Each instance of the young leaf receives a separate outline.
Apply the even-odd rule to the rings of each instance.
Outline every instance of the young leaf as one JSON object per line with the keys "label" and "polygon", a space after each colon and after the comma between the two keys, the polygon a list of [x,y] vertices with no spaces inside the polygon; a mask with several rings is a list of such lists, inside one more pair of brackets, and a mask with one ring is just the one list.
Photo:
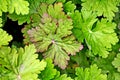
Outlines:
{"label": "young leaf", "polygon": [[86,69],[80,68],[76,68],[76,72],[77,78],[76,76],[75,80],[107,80],[107,75],[105,74],[101,74],[101,69],[98,69],[97,65],[93,64],[95,65],[91,65],[90,68],[84,68]]}
{"label": "young leaf", "polygon": [[120,67],[119,61],[120,63],[120,53],[118,53],[116,59],[115,57],[112,63],[113,64],[116,69],[117,67],[117,69],[120,73],[120,69],[119,65]]}
{"label": "young leaf", "polygon": [[[59,4],[54,4],[54,7],[53,5],[49,5],[47,9],[46,4],[41,4],[41,6],[39,12],[41,16],[40,20],[37,19],[37,21],[41,21],[35,26],[31,25],[36,28],[33,28],[27,31],[30,41],[27,42],[30,43],[34,43],[34,45],[35,45],[38,52],[43,52],[44,57],[46,58],[50,58],[54,60],[54,63],[63,69],[65,68],[68,63],[67,64],[67,60],[69,60],[69,56],[68,56],[69,54],[73,55],[80,50],[80,46],[81,44],[77,42],[76,42],[75,38],[72,34],[72,33],[71,29],[73,28],[72,24],[72,20],[66,17],[68,16],[62,11],[62,5],[63,7],[62,3],[57,3]],[[62,15],[59,15],[60,14]]]}
{"label": "young leaf", "polygon": [[25,46],[24,50],[23,48],[19,48],[18,51],[15,49],[14,48],[12,49],[8,47],[4,47],[0,48],[0,65],[1,63],[0,69],[1,67],[4,71],[1,72],[2,74],[0,78],[1,79],[7,78],[5,79],[9,80],[28,80],[32,79],[37,80],[38,74],[39,72],[40,74],[40,71],[44,70],[44,69],[46,66],[46,62],[42,60],[43,61],[39,61],[38,58],[37,60],[38,54],[35,54],[36,50],[34,46],[35,45],[28,45],[30,46]]}
{"label": "young leaf", "polygon": [[9,43],[12,39],[12,36],[10,35],[8,35],[8,33],[2,29],[0,29],[0,47],[3,45],[8,45],[8,41]]}
{"label": "young leaf", "polygon": [[117,4],[117,2],[120,2],[116,0],[80,0],[84,3],[82,3],[82,8],[83,10],[87,10],[95,12],[97,12],[98,17],[99,16],[103,16],[102,15],[105,17],[107,17],[107,19],[111,21],[115,15],[115,14],[113,13],[118,11]]}
{"label": "young leaf", "polygon": [[118,38],[115,32],[114,31],[115,27],[116,29],[116,24],[112,22],[110,22],[105,19],[97,20],[96,15],[97,14],[87,11],[83,11],[83,9],[81,13],[80,13],[77,11],[73,14],[71,16],[74,22],[72,23],[74,23],[74,27],[73,31],[78,39],[78,40],[83,41],[85,38],[85,41],[89,49],[90,50],[92,51],[94,55],[95,55],[99,54],[97,55],[104,57],[102,58],[106,58],[108,56],[109,52],[106,50],[109,49],[113,46],[110,45],[114,45],[118,42]]}

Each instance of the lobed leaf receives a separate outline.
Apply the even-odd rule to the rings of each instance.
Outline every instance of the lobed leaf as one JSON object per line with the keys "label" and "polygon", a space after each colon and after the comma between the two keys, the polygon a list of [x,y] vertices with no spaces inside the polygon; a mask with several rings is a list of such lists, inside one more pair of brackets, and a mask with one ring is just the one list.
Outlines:
{"label": "lobed leaf", "polygon": [[115,57],[113,61],[112,62],[112,63],[115,68],[117,68],[117,69],[120,73],[120,66],[119,68],[120,64],[119,65],[120,58],[120,54],[118,53],[116,59]]}
{"label": "lobed leaf", "polygon": [[12,36],[7,33],[7,32],[2,29],[0,29],[0,47],[4,45],[8,45],[8,43],[12,40]]}
{"label": "lobed leaf", "polygon": [[97,20],[96,15],[97,14],[87,11],[83,11],[83,9],[81,13],[80,13],[77,11],[73,14],[71,16],[74,21],[73,24],[74,22],[74,27],[73,31],[75,35],[78,39],[79,41],[83,41],[85,38],[85,41],[89,49],[90,50],[92,51],[94,55],[95,55],[99,54],[97,55],[104,57],[102,58],[106,58],[108,56],[109,52],[107,50],[109,49],[119,41],[117,36],[114,30],[116,28],[116,24],[105,19]]}
{"label": "lobed leaf", "polygon": [[8,3],[7,5],[7,0],[0,0],[0,16],[2,16],[2,12],[7,12],[7,7]]}
{"label": "lobed leaf", "polygon": [[75,4],[72,3],[72,1],[68,1],[68,2],[64,4],[64,8],[65,12],[73,12],[76,8]]}
{"label": "lobed leaf", "polygon": [[35,80],[39,79],[36,77],[38,77],[38,73],[40,73],[40,71],[44,70],[44,69],[46,66],[46,62],[42,60],[43,61],[39,61],[38,58],[37,60],[38,54],[35,54],[36,50],[34,46],[35,45],[28,45],[30,46],[25,46],[24,50],[23,48],[19,48],[18,51],[15,49],[14,48],[12,49],[8,47],[4,47],[0,48],[0,65],[1,63],[0,69],[1,67],[4,71],[1,72],[2,74],[0,78],[1,79],[16,80],[28,80],[32,79],[32,80],[34,79]]}
{"label": "lobed leaf", "polygon": [[74,80],[72,79],[69,77],[68,78],[66,74],[61,75],[60,77],[53,79],[56,80]]}
{"label": "lobed leaf", "polygon": [[20,14],[19,15],[14,12],[15,13],[9,14],[8,13],[8,17],[11,19],[13,20],[11,21],[18,21],[18,24],[21,25],[22,25],[22,24],[27,22],[27,24],[28,24],[33,21],[32,19],[32,15],[35,14],[40,3],[40,0],[34,0],[36,1],[32,0],[27,0],[29,3],[29,13],[24,15]]}
{"label": "lobed leaf", "polygon": [[25,15],[18,15],[15,13],[11,14],[10,14],[7,16],[11,19],[13,20],[11,21],[17,21],[18,19],[18,25],[21,25],[26,22],[29,23],[31,22],[30,15],[31,14]]}
{"label": "lobed leaf", "polygon": [[101,69],[102,69],[103,74],[104,73],[107,73],[107,76],[108,80],[119,80],[120,74],[119,76],[120,72],[119,74],[118,72],[114,67],[112,64],[112,62],[114,59],[116,55],[116,53],[114,52],[110,52],[109,56],[107,58],[103,58],[99,57],[94,59],[93,61],[92,59],[92,64],[97,64],[97,66]]}
{"label": "lobed leaf", "polygon": [[[45,68],[46,69],[42,71],[39,75],[39,79],[46,80],[50,80],[54,78],[57,73],[57,71],[58,70],[54,69],[54,64],[52,64],[52,60],[50,59],[49,59],[44,60],[48,63],[47,64]],[[51,72],[52,72],[52,73],[51,74]]]}
{"label": "lobed leaf", "polygon": [[21,14],[24,15],[29,13],[29,6],[28,8],[29,4],[27,1],[23,0],[8,0],[8,11],[10,14],[14,12],[14,10],[17,15]]}
{"label": "lobed leaf", "polygon": [[102,15],[107,18],[107,19],[111,21],[115,15],[115,14],[113,13],[118,11],[117,4],[119,3],[116,3],[120,1],[114,0],[82,0],[83,4],[82,2],[82,8],[83,10],[87,10],[91,11],[96,12],[98,16],[102,16]]}
{"label": "lobed leaf", "polygon": [[76,72],[77,78],[76,76],[75,80],[107,80],[107,75],[105,74],[101,74],[101,69],[98,69],[97,65],[93,64],[95,65],[91,65],[90,68],[84,68],[86,69],[80,68],[76,68]]}
{"label": "lobed leaf", "polygon": [[[80,50],[80,46],[81,44],[76,41],[74,36],[72,35],[72,31],[71,31],[73,27],[72,24],[72,20],[66,17],[68,16],[63,12],[62,3],[57,3],[59,4],[50,5],[42,4],[40,5],[40,9],[38,9],[39,14],[41,15],[39,19],[39,16],[36,18],[35,19],[40,22],[39,23],[35,21],[35,23],[33,22],[32,26],[33,28],[28,30],[28,29],[23,32],[27,35],[24,36],[30,39],[29,40],[27,43],[34,43],[35,47],[36,45],[37,52],[43,52],[44,57],[46,58],[50,58],[55,61],[54,62],[54,63],[63,69],[65,68],[68,63],[66,62],[69,60],[69,56],[67,55],[73,55]],[[27,30],[27,34],[26,33]],[[62,15],[59,15],[60,14]]]}

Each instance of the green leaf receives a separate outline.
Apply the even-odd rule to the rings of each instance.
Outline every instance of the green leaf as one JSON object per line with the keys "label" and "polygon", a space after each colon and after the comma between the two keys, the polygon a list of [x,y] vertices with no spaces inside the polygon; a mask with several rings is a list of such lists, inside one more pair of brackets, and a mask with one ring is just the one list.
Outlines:
{"label": "green leaf", "polygon": [[30,21],[31,19],[30,18],[30,14],[26,15],[18,15],[14,13],[13,14],[9,14],[8,16],[11,20],[12,18],[12,21],[17,21],[18,19],[18,24],[21,25],[26,22],[28,23],[32,22]]}
{"label": "green leaf", "polygon": [[107,75],[105,74],[101,74],[101,69],[98,69],[97,65],[93,64],[95,65],[91,65],[90,68],[84,68],[86,69],[80,68],[76,68],[76,72],[77,78],[76,76],[75,80],[107,80]]}
{"label": "green leaf", "polygon": [[0,0],[0,16],[2,16],[2,12],[7,12],[7,7],[8,3],[7,5],[7,0]]}
{"label": "green leaf", "polygon": [[68,0],[71,1],[75,4],[81,4],[81,0]]}
{"label": "green leaf", "polygon": [[[67,17],[63,11],[62,7],[62,3],[56,3],[58,4],[54,4],[54,6],[49,4],[48,9],[45,4],[42,4],[39,11],[41,16],[40,18],[38,17],[40,19],[39,21],[36,17],[37,22],[38,21],[40,22],[35,24],[37,25],[35,27],[33,22],[32,26],[33,28],[27,31],[28,30],[25,30],[24,34],[28,33],[28,36],[26,35],[24,36],[26,37],[30,36],[29,37],[29,39],[28,43],[34,43],[35,47],[36,45],[37,52],[43,52],[44,57],[46,58],[50,58],[55,61],[54,62],[54,63],[63,69],[67,66],[68,63],[66,62],[69,60],[69,56],[68,56],[69,54],[73,55],[80,50],[80,46],[81,44],[76,41],[74,35],[73,37],[71,29],[73,28],[72,24],[72,20],[68,18]],[[44,7],[44,11],[43,9]],[[62,15],[59,15],[60,14]]]}
{"label": "green leaf", "polygon": [[115,28],[116,30],[116,24],[112,22],[110,22],[105,19],[97,20],[96,15],[97,14],[90,12],[81,10],[83,11],[80,13],[77,11],[73,14],[71,16],[74,22],[72,23],[74,23],[74,27],[73,31],[78,39],[78,40],[83,41],[85,38],[85,41],[89,49],[90,50],[91,50],[94,55],[95,55],[99,54],[97,55],[104,57],[102,58],[106,58],[108,55],[109,54],[108,49],[111,49],[112,45],[114,45],[118,42],[118,38],[114,30]]}
{"label": "green leaf", "polygon": [[27,0],[29,3],[29,14],[21,15],[23,14],[17,15],[16,13],[8,14],[8,17],[14,21],[17,21],[18,19],[18,24],[21,25],[22,25],[22,24],[27,22],[28,25],[29,23],[34,21],[32,17],[34,14],[38,14],[37,9],[38,8],[40,4],[40,0],[34,0],[36,1],[32,0]]}
{"label": "green leaf", "polygon": [[42,4],[43,3],[51,4],[55,2],[57,0],[41,0]]}
{"label": "green leaf", "polygon": [[92,64],[97,64],[97,65],[101,70],[102,68],[102,72],[107,74],[108,76],[108,80],[119,80],[116,78],[120,77],[119,73],[117,71],[112,64],[112,60],[113,62],[115,55],[116,57],[116,53],[114,52],[110,52],[109,56],[107,58],[103,58],[99,57],[94,59],[92,62]]}
{"label": "green leaf", "polygon": [[[48,14],[54,18],[58,19],[62,18],[66,18],[65,13],[63,11],[63,7],[62,9],[63,5],[62,3],[57,3],[56,5],[55,3],[53,7],[53,5],[49,5],[48,8]],[[60,14],[62,15],[59,15]]]}
{"label": "green leaf", "polygon": [[72,1],[68,1],[68,2],[64,4],[64,8],[65,12],[73,12],[76,8],[75,4],[72,3]]}
{"label": "green leaf", "polygon": [[114,80],[119,80],[120,78],[120,73],[116,73],[114,74],[115,78]]}
{"label": "green leaf", "polygon": [[65,3],[67,1],[65,0],[56,0],[56,3],[59,2]]}
{"label": "green leaf", "polygon": [[10,14],[14,12],[14,10],[17,15],[21,14],[24,15],[29,13],[29,6],[28,8],[29,4],[27,1],[23,0],[8,0],[8,11]]}
{"label": "green leaf", "polygon": [[73,56],[71,56],[71,60],[76,62],[79,66],[84,67],[88,67],[89,65],[89,61],[85,51],[83,49],[82,51]]}
{"label": "green leaf", "polygon": [[40,71],[44,70],[44,69],[46,66],[46,62],[42,60],[43,61],[39,61],[38,58],[37,60],[38,54],[35,54],[36,50],[34,46],[35,45],[28,45],[30,46],[25,46],[24,50],[23,48],[18,48],[18,50],[14,49],[14,48],[12,49],[8,47],[4,47],[0,48],[0,60],[1,68],[5,71],[2,71],[2,74],[0,78],[1,79],[7,78],[7,80],[28,80],[32,79],[37,80],[38,74],[39,72],[40,74]]}
{"label": "green leaf", "polygon": [[12,40],[12,36],[7,33],[7,32],[2,29],[0,29],[0,47],[3,45],[8,45],[8,43]]}
{"label": "green leaf", "polygon": [[0,27],[2,27],[2,18],[0,18]]}
{"label": "green leaf", "polygon": [[72,79],[69,77],[68,78],[66,74],[64,74],[54,79],[55,80],[74,80]]}
{"label": "green leaf", "polygon": [[[45,60],[47,61],[47,65],[45,69],[45,70],[42,71],[39,76],[39,79],[46,80],[72,80],[69,76],[68,78],[66,74],[60,75],[60,72],[55,69],[53,63],[52,65],[52,60],[48,58]],[[51,74],[51,72],[52,72],[52,73]]]}
{"label": "green leaf", "polygon": [[[56,74],[57,74],[57,70],[55,69],[54,68],[54,64],[52,64],[52,60],[50,59],[46,59],[47,64],[45,70],[42,71],[39,75],[39,79],[44,80],[49,80],[53,79]],[[52,72],[52,73],[51,74],[51,72]]]}
{"label": "green leaf", "polygon": [[120,69],[119,65],[120,67],[119,61],[120,63],[120,53],[118,53],[116,59],[115,57],[112,63],[113,64],[116,69],[117,67],[117,69],[120,73]]}
{"label": "green leaf", "polygon": [[82,8],[83,10],[87,10],[95,12],[97,12],[98,17],[99,16],[103,16],[102,15],[105,17],[107,17],[107,19],[111,21],[115,15],[115,14],[113,13],[118,11],[117,4],[118,1],[116,0],[80,0],[84,3],[82,3]]}

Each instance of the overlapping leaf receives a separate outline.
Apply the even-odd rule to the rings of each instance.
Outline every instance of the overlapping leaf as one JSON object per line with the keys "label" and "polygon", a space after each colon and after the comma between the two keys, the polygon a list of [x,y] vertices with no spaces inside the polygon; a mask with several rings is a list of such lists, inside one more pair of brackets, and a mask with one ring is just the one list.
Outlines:
{"label": "overlapping leaf", "polygon": [[19,16],[20,12],[22,15],[30,13],[29,12],[29,6],[28,8],[29,4],[27,1],[23,0],[0,0],[0,16],[2,16],[2,12],[6,12],[13,13],[15,11]]}
{"label": "overlapping leaf", "polygon": [[7,33],[7,32],[2,29],[0,29],[0,47],[3,45],[8,45],[8,43],[12,40],[12,36]]}
{"label": "overlapping leaf", "polygon": [[118,41],[118,39],[116,33],[114,31],[115,27],[116,29],[116,24],[112,22],[110,22],[105,19],[97,20],[96,15],[93,13],[88,11],[84,11],[84,10],[80,13],[77,11],[73,14],[71,16],[74,21],[74,27],[73,31],[75,35],[78,39],[79,41],[83,41],[85,38],[85,41],[88,47],[92,52],[94,55],[98,55],[97,54],[103,57],[103,58],[107,57],[107,56],[109,52],[106,50],[111,48],[111,45],[115,45]]}
{"label": "overlapping leaf", "polygon": [[112,64],[113,64],[115,68],[117,68],[120,73],[120,63],[119,65],[120,59],[120,53],[118,53],[116,58],[113,60]]}
{"label": "overlapping leaf", "polygon": [[[40,9],[45,10],[43,7],[42,6],[45,4],[41,4],[44,2],[48,4],[51,4],[55,2],[55,0],[51,1],[52,0],[34,0],[36,1],[32,0],[27,0],[29,3],[29,15],[27,11],[25,15],[21,14],[18,15],[15,11],[14,13],[8,15],[8,17],[14,21],[17,21],[18,19],[18,24],[21,25],[26,22],[28,23],[32,22],[34,18],[33,17],[34,14],[38,14],[39,11],[37,11],[38,7],[39,9],[39,5],[41,5],[40,7],[42,7],[42,8]],[[59,1],[58,0],[58,2],[59,2]],[[60,0],[60,2],[61,2],[61,1]],[[26,6],[27,6],[27,5],[26,4]],[[45,7],[46,6],[44,6],[44,7]],[[54,12],[55,12],[55,11],[54,10]]]}
{"label": "overlapping leaf", "polygon": [[13,14],[9,14],[8,16],[11,20],[12,18],[12,21],[17,21],[18,19],[18,24],[21,25],[26,22],[29,23],[30,23],[31,19],[30,18],[30,14],[26,15],[18,15],[14,13]]}
{"label": "overlapping leaf", "polygon": [[28,45],[30,46],[26,46],[23,50],[23,48],[19,48],[18,51],[15,49],[14,48],[12,49],[8,47],[4,47],[0,48],[0,65],[1,63],[0,69],[2,69],[0,73],[3,73],[0,76],[1,76],[0,79],[13,80],[28,80],[32,79],[37,80],[38,73],[40,73],[40,71],[44,70],[44,69],[46,66],[46,62],[44,61],[40,61],[37,59],[38,55],[39,54],[35,54],[36,50],[34,46],[35,45]]}
{"label": "overlapping leaf", "polygon": [[[72,79],[70,78],[72,77],[68,77],[67,74],[64,74],[60,75],[60,72],[55,69],[51,59],[46,58],[48,59],[46,59],[47,64],[45,70],[42,71],[39,76],[39,79],[46,80],[74,80]],[[51,72],[52,72],[52,73],[51,74]]]}
{"label": "overlapping leaf", "polygon": [[101,69],[98,69],[97,65],[93,64],[95,65],[91,65],[90,68],[84,68],[86,69],[80,68],[76,68],[76,72],[77,78],[76,76],[75,80],[107,80],[107,75],[105,74],[101,74]]}
{"label": "overlapping leaf", "polygon": [[42,71],[39,75],[39,79],[46,80],[50,80],[54,78],[57,73],[57,71],[58,70],[54,69],[54,64],[52,64],[52,60],[50,59],[46,59],[47,64],[45,70]]}
{"label": "overlapping leaf", "polygon": [[[14,21],[19,20],[19,24],[21,24],[27,21],[28,22],[28,17],[27,16],[23,16],[23,15],[25,15],[29,13],[29,3],[27,1],[24,0],[0,0],[0,16],[2,16],[2,14],[3,12],[9,12],[10,14],[9,16],[10,16],[10,18]],[[0,26],[2,26],[1,23],[2,20],[0,20]],[[21,16],[17,16],[21,14]],[[12,15],[13,12],[14,14]],[[27,20],[26,17],[27,17]],[[30,18],[29,19],[30,20]],[[11,15],[11,16],[10,15]],[[22,17],[21,17],[22,16]],[[1,18],[0,18],[1,19]]]}
{"label": "overlapping leaf", "polygon": [[2,12],[7,12],[7,7],[8,3],[7,5],[7,0],[0,0],[0,16],[2,16]]}
{"label": "overlapping leaf", "polygon": [[29,3],[29,14],[25,15],[20,14],[20,15],[15,14],[17,13],[8,14],[8,17],[14,21],[18,21],[18,24],[21,25],[26,22],[29,24],[31,21],[32,23],[32,16],[35,12],[37,15],[37,9],[39,5],[41,0],[34,0],[36,1],[32,0],[27,0]]}
{"label": "overlapping leaf", "polygon": [[74,80],[72,79],[69,77],[68,78],[66,74],[64,74],[52,80]]}
{"label": "overlapping leaf", "polygon": [[55,2],[57,0],[41,0],[42,4],[43,3],[51,4]]}
{"label": "overlapping leaf", "polygon": [[8,0],[8,11],[9,13],[13,13],[15,10],[15,13],[19,15],[20,14],[24,15],[29,13],[29,6],[28,8],[29,4],[27,1],[23,0]]}
{"label": "overlapping leaf", "polygon": [[7,12],[7,0],[0,0],[0,28],[2,25],[2,18],[1,17],[3,12]]}
{"label": "overlapping leaf", "polygon": [[73,12],[76,8],[75,4],[72,3],[72,1],[70,1],[64,4],[64,10],[67,12]]}
{"label": "overlapping leaf", "polygon": [[120,74],[119,76],[120,72],[119,74],[112,64],[112,60],[113,62],[115,55],[116,57],[116,53],[114,52],[110,52],[109,56],[107,58],[103,58],[99,57],[94,59],[92,62],[93,64],[97,64],[97,66],[101,69],[103,69],[101,70],[105,73],[107,73],[108,79],[109,80],[119,80]]}
{"label": "overlapping leaf", "polygon": [[2,25],[2,18],[0,18],[0,28]]}
{"label": "overlapping leaf", "polygon": [[103,16],[102,15],[105,17],[107,17],[107,19],[111,21],[115,15],[115,14],[113,13],[118,11],[117,5],[119,1],[120,0],[82,0],[83,4],[82,2],[82,6],[83,8],[81,9],[85,10],[94,11],[92,12],[97,12],[98,17],[99,16]]}
{"label": "overlapping leaf", "polygon": [[34,23],[31,25],[38,25],[36,26],[38,27],[32,26],[36,28],[33,28],[27,31],[30,39],[31,40],[27,42],[30,43],[34,43],[34,45],[35,45],[38,52],[43,52],[43,54],[45,57],[45,58],[49,57],[49,58],[53,59],[55,64],[64,69],[68,63],[67,64],[67,60],[69,60],[69,56],[68,56],[69,54],[73,55],[80,50],[80,43],[76,42],[76,41],[73,35],[72,36],[72,32],[71,29],[73,28],[72,24],[72,20],[66,17],[68,16],[66,15],[65,14],[62,10],[63,10],[62,5],[62,3],[57,3],[59,4],[49,5],[47,8],[46,4],[41,4],[40,9],[41,10],[38,10],[41,16],[40,20],[36,19],[36,20],[40,22],[35,24]]}

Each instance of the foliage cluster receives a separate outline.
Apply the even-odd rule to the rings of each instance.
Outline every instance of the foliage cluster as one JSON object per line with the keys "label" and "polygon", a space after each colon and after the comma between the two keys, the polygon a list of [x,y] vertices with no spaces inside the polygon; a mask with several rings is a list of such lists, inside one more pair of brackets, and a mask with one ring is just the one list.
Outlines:
{"label": "foliage cluster", "polygon": [[[120,41],[119,43],[120,37],[120,0],[0,0],[0,80],[119,80],[120,78]],[[9,34],[4,28],[6,23],[10,18],[13,22],[17,20],[18,24],[24,26],[21,31],[23,37],[23,42],[15,41],[13,36],[17,34]],[[16,32],[19,30],[14,30]],[[10,27],[12,26],[6,25]],[[17,27],[19,26],[14,26]]]}

